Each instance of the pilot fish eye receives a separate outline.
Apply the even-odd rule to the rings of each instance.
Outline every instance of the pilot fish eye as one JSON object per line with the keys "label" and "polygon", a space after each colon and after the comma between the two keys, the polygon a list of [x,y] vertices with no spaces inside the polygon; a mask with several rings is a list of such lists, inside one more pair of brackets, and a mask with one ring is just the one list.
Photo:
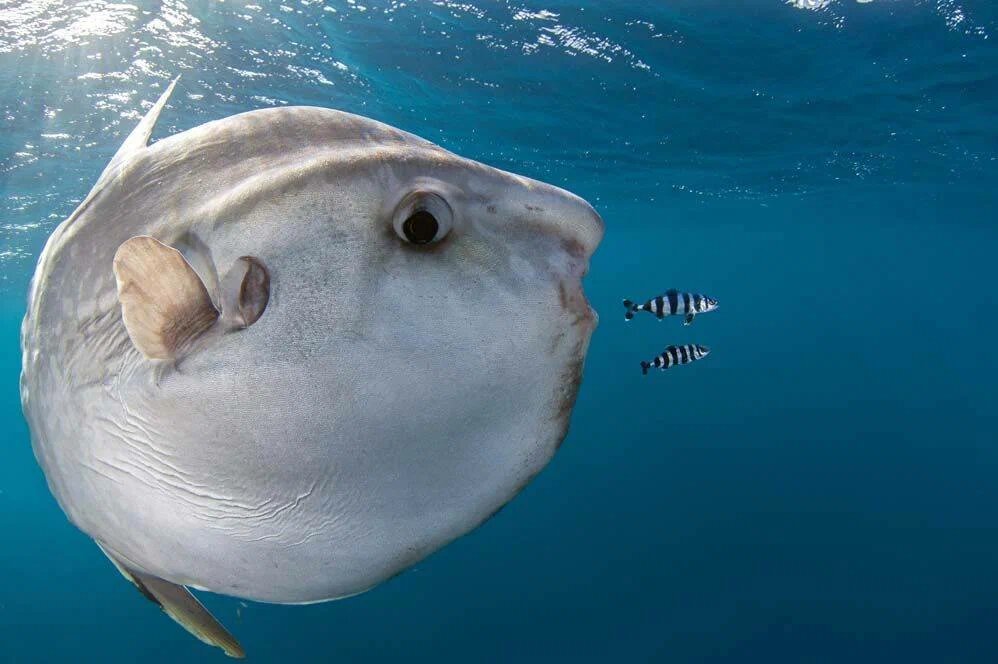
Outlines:
{"label": "pilot fish eye", "polygon": [[441,241],[451,230],[453,219],[453,213],[448,203],[439,195],[431,191],[419,190],[410,193],[401,201],[395,212],[393,224],[396,233],[402,240],[413,245],[425,245]]}
{"label": "pilot fish eye", "polygon": [[405,220],[402,227],[403,233],[406,239],[414,244],[426,244],[432,241],[437,235],[439,228],[439,224],[433,215],[429,212],[425,210],[417,210]]}

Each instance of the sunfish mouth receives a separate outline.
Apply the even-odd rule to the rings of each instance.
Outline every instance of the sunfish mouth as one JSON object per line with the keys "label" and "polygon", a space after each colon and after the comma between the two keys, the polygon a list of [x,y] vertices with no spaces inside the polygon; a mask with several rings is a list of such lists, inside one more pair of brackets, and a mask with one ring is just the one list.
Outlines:
{"label": "sunfish mouth", "polygon": [[580,278],[584,277],[588,270],[590,260],[604,236],[604,222],[600,216],[587,201],[569,192],[550,185],[542,185],[551,189],[551,205],[546,211],[544,223],[561,238],[567,252],[579,265],[575,266],[573,271]]}
{"label": "sunfish mouth", "polygon": [[559,283],[559,299],[563,308],[574,315],[573,325],[582,325],[594,330],[598,322],[598,313],[591,307],[580,281],[572,279],[566,279]]}
{"label": "sunfish mouth", "polygon": [[577,199],[590,214],[580,215],[574,220],[560,226],[559,230],[562,234],[562,240],[568,259],[566,275],[559,283],[559,298],[563,307],[575,315],[574,325],[585,325],[592,330],[598,323],[598,315],[592,307],[585,293],[582,281],[589,271],[591,258],[602,238],[604,227],[602,219],[584,200]]}

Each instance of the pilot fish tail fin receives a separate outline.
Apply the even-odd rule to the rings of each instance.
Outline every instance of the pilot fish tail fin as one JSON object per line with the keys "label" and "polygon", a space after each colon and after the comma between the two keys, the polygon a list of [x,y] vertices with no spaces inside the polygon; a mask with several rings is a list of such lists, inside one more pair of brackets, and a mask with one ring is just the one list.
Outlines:
{"label": "pilot fish tail fin", "polygon": [[145,597],[161,607],[165,613],[196,638],[207,644],[221,648],[228,656],[241,659],[245,657],[245,651],[239,643],[184,586],[171,583],[160,578],[142,573],[130,568],[98,544],[118,570],[126,579],[132,582]]}
{"label": "pilot fish tail fin", "polygon": [[645,361],[641,361],[640,364],[641,364],[642,372],[643,375],[647,375],[649,370],[652,365],[649,362]]}
{"label": "pilot fish tail fin", "polygon": [[640,305],[636,305],[635,303],[628,299],[623,299],[623,305],[626,309],[625,316],[625,320],[629,321],[633,318],[635,313],[639,308]]}

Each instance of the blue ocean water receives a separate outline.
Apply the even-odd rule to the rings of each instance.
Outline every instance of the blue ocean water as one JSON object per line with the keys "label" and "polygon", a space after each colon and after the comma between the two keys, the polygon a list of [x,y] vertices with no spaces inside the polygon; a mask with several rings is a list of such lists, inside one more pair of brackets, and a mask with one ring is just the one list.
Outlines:
{"label": "blue ocean water", "polygon": [[[998,344],[995,251],[998,246],[998,5],[984,0],[795,0],[535,3],[386,0],[116,3],[91,1],[0,2],[0,422],[5,433],[0,478],[0,661],[222,661],[222,654],[193,640],[125,583],[89,539],[65,521],[34,460],[18,399],[19,327],[32,268],[48,234],[83,198],[116,148],[173,75],[183,78],[153,137],[162,137],[232,113],[274,105],[311,104],[360,113],[426,137],[460,154],[568,188],[592,201],[608,227],[585,286],[600,316],[569,438],[547,470],[494,520],[370,593],[306,608],[255,604],[201,593],[206,603],[241,640],[254,661],[994,662],[998,657]],[[646,317],[624,324],[621,297],[646,298],[672,286],[713,294],[722,308],[687,327]],[[708,344],[714,353],[693,366],[643,377],[637,364],[670,343]]]}

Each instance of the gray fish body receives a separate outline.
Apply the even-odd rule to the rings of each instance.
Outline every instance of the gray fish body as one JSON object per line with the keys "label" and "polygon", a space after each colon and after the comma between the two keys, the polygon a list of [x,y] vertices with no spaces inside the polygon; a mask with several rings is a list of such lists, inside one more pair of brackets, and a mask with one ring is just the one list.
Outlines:
{"label": "gray fish body", "polygon": [[[367,119],[330,110],[302,107],[260,110],[220,120],[119,154],[80,208],[54,231],[38,263],[23,327],[22,401],[35,451],[53,494],[70,519],[128,569],[169,582],[280,604],[322,601],[362,592],[399,572],[489,518],[547,464],[565,435],[595,317],[582,292],[581,278],[602,235],[602,221],[587,203],[565,191],[463,159],[412,135]],[[270,273],[270,299],[260,319],[242,330],[216,326],[193,341],[176,360],[151,360],[136,349],[124,325],[112,265],[117,248],[134,236],[149,236],[182,252],[217,304],[229,297],[225,275],[244,256],[256,257]],[[447,201],[454,217],[448,237],[426,248],[405,243],[393,228],[392,213],[412,190],[431,190]]]}

